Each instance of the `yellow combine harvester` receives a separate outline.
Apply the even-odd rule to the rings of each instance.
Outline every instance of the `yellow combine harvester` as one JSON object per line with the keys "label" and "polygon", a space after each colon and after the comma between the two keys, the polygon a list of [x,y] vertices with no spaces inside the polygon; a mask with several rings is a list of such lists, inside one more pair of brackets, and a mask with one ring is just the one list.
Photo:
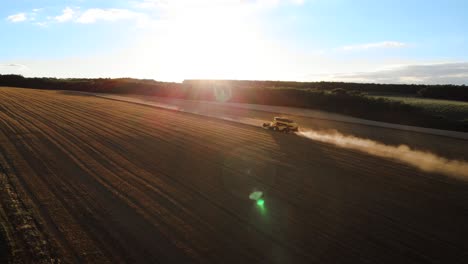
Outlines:
{"label": "yellow combine harvester", "polygon": [[263,123],[263,128],[266,129],[283,132],[287,133],[292,132],[298,132],[299,129],[298,124],[293,121],[293,120],[281,117],[274,117],[274,120],[271,122]]}

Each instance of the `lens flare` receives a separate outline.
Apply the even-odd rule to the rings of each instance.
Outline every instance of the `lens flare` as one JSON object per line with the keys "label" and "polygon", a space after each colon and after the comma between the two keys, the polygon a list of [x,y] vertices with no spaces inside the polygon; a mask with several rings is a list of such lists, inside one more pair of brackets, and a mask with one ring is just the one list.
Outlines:
{"label": "lens flare", "polygon": [[257,200],[257,205],[259,206],[263,206],[265,202],[264,203],[264,199],[261,199]]}
{"label": "lens flare", "polygon": [[260,200],[262,198],[263,194],[263,192],[259,191],[255,191],[253,192],[249,195],[249,199],[256,201]]}

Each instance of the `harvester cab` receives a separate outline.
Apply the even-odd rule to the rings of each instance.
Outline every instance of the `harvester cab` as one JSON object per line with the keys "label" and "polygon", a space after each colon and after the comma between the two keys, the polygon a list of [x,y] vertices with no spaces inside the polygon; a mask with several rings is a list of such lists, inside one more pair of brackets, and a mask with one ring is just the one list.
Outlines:
{"label": "harvester cab", "polygon": [[299,128],[297,123],[290,119],[281,117],[274,117],[274,120],[271,122],[267,122],[262,125],[264,129],[266,129],[283,132],[287,133],[290,132],[298,132]]}

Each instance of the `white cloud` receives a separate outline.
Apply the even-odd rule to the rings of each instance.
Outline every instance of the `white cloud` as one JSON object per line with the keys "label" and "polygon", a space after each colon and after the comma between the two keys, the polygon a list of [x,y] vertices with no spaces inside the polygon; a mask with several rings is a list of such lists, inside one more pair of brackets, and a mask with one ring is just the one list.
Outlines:
{"label": "white cloud", "polygon": [[72,8],[68,7],[67,6],[64,10],[63,8],[62,14],[58,16],[54,17],[54,18],[56,21],[61,23],[69,21],[73,19],[75,12]]}
{"label": "white cloud", "polygon": [[77,23],[88,24],[94,23],[98,21],[104,21],[113,22],[121,20],[135,20],[138,22],[143,22],[149,18],[145,14],[125,9],[114,9],[116,8],[106,9],[93,8],[87,10],[80,15],[76,20]]}
{"label": "white cloud", "polygon": [[5,64],[0,64],[0,74],[24,74],[28,69],[28,67],[22,64],[12,63],[9,63]]}
{"label": "white cloud", "polygon": [[297,5],[301,5],[305,3],[305,0],[200,0],[196,1],[190,0],[170,0],[172,1],[164,0],[143,0],[141,1],[133,1],[135,7],[139,8],[148,9],[158,9],[183,8],[209,8],[223,6],[231,6],[240,5],[258,7],[276,7],[283,3],[289,3]]}
{"label": "white cloud", "polygon": [[46,22],[38,22],[34,23],[34,24],[40,27],[47,27],[49,24]]}
{"label": "white cloud", "polygon": [[91,24],[100,21],[104,21],[113,22],[123,20],[132,20],[141,25],[151,20],[147,14],[141,12],[137,12],[127,9],[123,9],[111,8],[107,9],[93,8],[80,12],[79,7],[77,8],[65,7],[60,14],[56,16],[47,16],[37,19],[38,15],[43,9],[41,8],[37,8],[28,13],[24,12],[12,15],[7,17],[7,20],[14,23],[27,21],[34,22],[34,24],[42,27],[46,27],[54,22],[59,23],[72,22],[84,24]]}
{"label": "white cloud", "polygon": [[[133,20],[141,25],[156,21],[151,18],[156,14],[159,20],[166,18],[175,14],[197,12],[207,13],[208,12],[216,12],[220,8],[233,8],[237,10],[243,10],[244,13],[261,9],[276,7],[282,4],[304,5],[305,0],[201,0],[197,1],[189,0],[131,0],[134,9],[135,8],[140,10],[112,8],[102,9],[104,8],[91,8],[80,12],[79,8],[75,8],[67,7],[62,10],[62,13],[56,16],[47,16],[45,20],[36,19],[38,14],[44,8],[36,8],[29,12],[24,12],[8,16],[7,20],[13,23],[27,21],[35,22],[34,25],[46,26],[55,21],[59,23],[70,22],[70,21],[83,24],[91,24],[100,21],[114,22],[124,20]],[[157,11],[153,14],[151,11]]]}
{"label": "white cloud", "polygon": [[370,43],[354,45],[345,46],[339,49],[346,51],[363,50],[375,49],[382,48],[399,48],[407,46],[407,44],[405,43],[394,41],[384,41],[382,42]]}
{"label": "white cloud", "polygon": [[323,76],[326,80],[337,81],[364,82],[383,83],[400,83],[423,84],[468,84],[468,62],[460,62],[456,63],[446,63],[424,64],[420,64],[399,66],[383,70],[368,72],[362,72],[335,74]]}
{"label": "white cloud", "polygon": [[27,17],[26,13],[19,13],[17,14],[11,15],[7,17],[7,20],[14,23],[26,21],[27,19]]}
{"label": "white cloud", "polygon": [[29,12],[22,12],[17,14],[11,15],[6,18],[7,20],[13,23],[24,22],[29,21],[27,22],[31,22],[36,21],[36,19],[41,11],[44,9],[42,8],[36,8]]}

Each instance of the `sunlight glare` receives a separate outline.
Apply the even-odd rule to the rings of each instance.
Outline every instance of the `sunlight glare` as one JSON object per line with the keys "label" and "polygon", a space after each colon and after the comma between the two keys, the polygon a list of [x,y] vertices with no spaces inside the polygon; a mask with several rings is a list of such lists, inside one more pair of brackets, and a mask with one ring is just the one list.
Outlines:
{"label": "sunlight glare", "polygon": [[134,53],[145,53],[139,56],[144,58],[146,68],[152,69],[155,61],[159,62],[159,67],[153,71],[165,76],[169,76],[174,79],[207,78],[213,79],[234,78],[241,76],[258,75],[259,70],[267,72],[268,68],[259,67],[258,62],[266,63],[268,56],[264,53],[268,48],[267,42],[262,36],[248,10],[243,5],[222,5],[209,8],[189,9],[180,8],[176,15],[170,17],[158,31],[141,45],[137,47]]}

